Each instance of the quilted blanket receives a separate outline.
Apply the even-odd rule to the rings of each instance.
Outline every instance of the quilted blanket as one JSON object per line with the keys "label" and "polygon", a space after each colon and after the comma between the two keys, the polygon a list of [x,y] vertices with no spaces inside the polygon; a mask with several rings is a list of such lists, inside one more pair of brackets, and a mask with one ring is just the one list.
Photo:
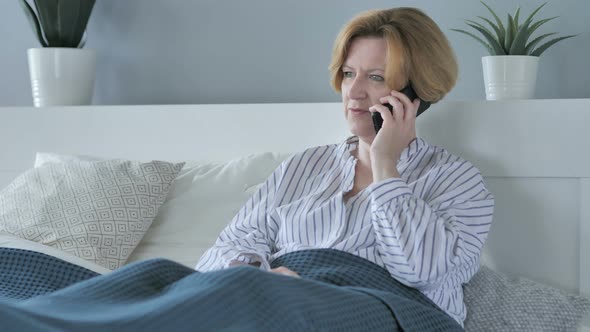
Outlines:
{"label": "quilted blanket", "polygon": [[461,327],[421,293],[401,284],[391,277],[386,270],[362,258],[343,252],[329,249],[309,250],[290,253],[275,260],[273,266],[285,266],[299,273],[301,279],[262,271],[250,266],[235,267],[224,270],[202,273],[166,259],[156,259],[133,263],[105,275],[100,275],[80,267],[40,253],[17,249],[0,248],[0,320],[3,331],[98,331],[113,330],[136,331],[317,331],[462,331]]}

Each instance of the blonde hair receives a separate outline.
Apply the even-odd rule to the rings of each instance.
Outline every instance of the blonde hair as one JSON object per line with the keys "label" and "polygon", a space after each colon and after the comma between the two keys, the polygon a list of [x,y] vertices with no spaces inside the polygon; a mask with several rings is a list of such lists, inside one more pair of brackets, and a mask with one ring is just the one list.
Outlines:
{"label": "blonde hair", "polygon": [[331,86],[340,93],[343,76],[342,67],[347,57],[349,48],[354,38],[361,37],[375,37],[384,38],[387,44],[388,60],[385,70],[385,81],[391,89],[400,90],[410,81],[418,96],[424,100],[434,103],[442,99],[453,87],[456,83],[458,68],[455,56],[446,37],[434,21],[419,9],[403,7],[383,10],[373,10],[362,13],[354,18],[343,27],[335,41],[331,63],[329,67],[331,74]]}

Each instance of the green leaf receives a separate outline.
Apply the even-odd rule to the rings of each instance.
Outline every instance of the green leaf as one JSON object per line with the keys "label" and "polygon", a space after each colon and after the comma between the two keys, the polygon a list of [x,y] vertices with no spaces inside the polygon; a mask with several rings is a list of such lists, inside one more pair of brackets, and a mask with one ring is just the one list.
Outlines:
{"label": "green leaf", "polygon": [[55,47],[68,47],[75,48],[81,45],[81,41],[86,30],[86,26],[96,0],[35,0],[35,1],[41,24],[49,45]]}
{"label": "green leaf", "polygon": [[39,41],[43,47],[47,47],[47,43],[44,38],[42,30],[37,16],[32,8],[26,0],[20,0],[20,4],[24,11],[29,23],[36,34]]}
{"label": "green leaf", "polygon": [[506,55],[506,52],[494,37],[488,30],[481,28],[477,25],[476,25],[468,23],[467,24],[481,33],[489,43],[493,50],[496,56],[497,55]]}
{"label": "green leaf", "polygon": [[[526,55],[526,44],[528,40],[532,34],[538,27],[538,26],[533,29],[529,28],[531,23],[534,16],[545,4],[543,4],[534,10],[527,18],[524,22],[522,26],[518,26],[517,22],[518,18],[516,16],[514,20],[516,24],[517,28],[515,34],[509,53],[511,55]],[[517,10],[518,15],[519,10]]]}
{"label": "green leaf", "polygon": [[549,41],[542,45],[530,54],[533,56],[539,56],[547,49],[556,43],[565,39],[566,39],[577,36],[578,35],[570,35],[566,36],[560,37]]}
{"label": "green leaf", "polygon": [[505,42],[503,46],[506,51],[507,55],[509,53],[509,49],[511,48],[513,41],[515,33],[514,26],[514,22],[513,18],[509,13],[507,22],[508,21],[506,33]]}
{"label": "green leaf", "polygon": [[517,7],[517,9],[514,16],[514,26],[515,24],[514,30],[517,31],[518,31],[519,27],[519,21],[520,7]]}
{"label": "green leaf", "polygon": [[528,27],[530,23],[528,20],[520,28],[516,33],[508,54],[513,55],[525,55],[526,43],[530,36]]}
{"label": "green leaf", "polygon": [[495,55],[494,51],[490,45],[482,39],[472,33],[469,32],[464,30],[458,29],[450,29],[450,30],[462,33],[467,35],[475,39],[483,45],[488,51],[491,55]]}
{"label": "green leaf", "polygon": [[87,26],[95,1],[96,0],[60,0],[60,14],[64,21],[65,22],[61,28],[62,34],[62,40],[70,47],[78,47],[80,44],[86,30]]}
{"label": "green leaf", "polygon": [[556,17],[553,17],[541,20],[532,24],[529,29],[529,34],[532,35],[539,27],[548,22],[558,17],[559,16],[554,16]]}
{"label": "green leaf", "polygon": [[548,33],[543,35],[542,35],[534,39],[526,45],[525,52],[526,55],[530,55],[532,53],[531,50],[543,39],[549,36],[557,34],[555,33]]}
{"label": "green leaf", "polygon": [[532,20],[535,14],[548,3],[546,1],[545,3],[535,9],[529,16],[526,20],[527,21],[532,22]]}
{"label": "green leaf", "polygon": [[501,31],[499,27],[490,20],[484,17],[480,16],[477,17],[487,22],[492,28],[493,28],[496,33],[497,37],[497,39],[502,46],[504,42],[504,32]]}
{"label": "green leaf", "polygon": [[43,29],[49,47],[62,47],[61,43],[59,39],[59,33],[56,21],[59,20],[58,13],[58,6],[59,0],[35,0],[35,4],[36,10],[38,14],[40,23]]}
{"label": "green leaf", "polygon": [[85,45],[87,37],[87,33],[86,31],[83,35],[83,36],[79,44],[78,44],[77,48],[83,48]]}
{"label": "green leaf", "polygon": [[487,34],[493,37],[497,42],[497,38],[494,37],[492,32],[483,25],[480,23],[475,21],[469,20],[464,21],[469,25],[475,25],[482,29],[486,31]]}
{"label": "green leaf", "polygon": [[495,19],[502,35],[504,36],[505,34],[505,29],[503,24],[499,17],[496,14],[486,3],[480,0],[481,3],[485,6]]}

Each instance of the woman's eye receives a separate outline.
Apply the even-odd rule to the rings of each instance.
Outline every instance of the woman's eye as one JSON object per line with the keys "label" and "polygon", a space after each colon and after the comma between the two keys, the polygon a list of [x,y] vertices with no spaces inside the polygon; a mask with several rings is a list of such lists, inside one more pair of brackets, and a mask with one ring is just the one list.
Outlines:
{"label": "woman's eye", "polygon": [[353,73],[350,71],[344,71],[343,73],[343,77],[349,78],[353,77]]}
{"label": "woman's eye", "polygon": [[384,80],[385,79],[381,76],[377,75],[371,75],[370,78],[375,81],[379,82],[383,82]]}

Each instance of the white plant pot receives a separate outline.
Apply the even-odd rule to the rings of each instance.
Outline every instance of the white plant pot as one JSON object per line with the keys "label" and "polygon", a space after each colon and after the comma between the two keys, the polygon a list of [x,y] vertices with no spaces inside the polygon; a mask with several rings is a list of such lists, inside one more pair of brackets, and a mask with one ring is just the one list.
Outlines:
{"label": "white plant pot", "polygon": [[504,56],[486,56],[482,57],[483,72],[486,95],[486,100],[524,99],[530,99],[534,98],[539,57],[533,56],[525,56],[508,55]]}
{"label": "white plant pot", "polygon": [[38,107],[72,105],[89,105],[92,101],[96,71],[96,54],[94,50],[71,48],[33,48],[27,50],[29,68],[34,106]]}

